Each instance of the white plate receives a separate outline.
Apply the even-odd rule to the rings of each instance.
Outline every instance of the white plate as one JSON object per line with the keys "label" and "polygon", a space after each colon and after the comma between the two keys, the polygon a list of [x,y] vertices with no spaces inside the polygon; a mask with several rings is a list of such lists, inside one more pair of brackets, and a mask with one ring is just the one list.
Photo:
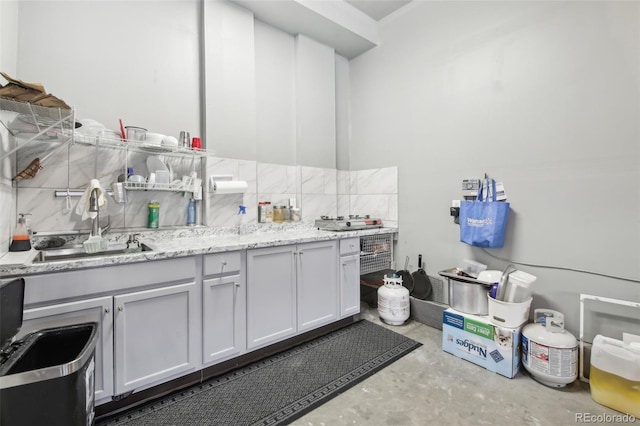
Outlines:
{"label": "white plate", "polygon": [[161,161],[159,157],[155,156],[149,156],[146,161],[148,172],[151,173],[159,171],[169,171],[167,167],[163,161]]}
{"label": "white plate", "polygon": [[140,146],[143,150],[151,152],[161,153],[166,152],[172,152],[174,148],[168,146],[156,145],[144,143]]}

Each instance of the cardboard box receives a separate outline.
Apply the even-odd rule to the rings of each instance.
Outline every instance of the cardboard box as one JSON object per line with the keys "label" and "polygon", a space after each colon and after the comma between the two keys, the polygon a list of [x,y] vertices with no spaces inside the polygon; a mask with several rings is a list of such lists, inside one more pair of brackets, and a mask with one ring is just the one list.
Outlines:
{"label": "cardboard box", "polygon": [[515,329],[497,326],[491,323],[487,316],[478,316],[459,312],[450,308],[443,312],[443,326],[442,330],[443,350],[447,352],[509,378],[514,377],[520,369],[520,347],[521,327]]}

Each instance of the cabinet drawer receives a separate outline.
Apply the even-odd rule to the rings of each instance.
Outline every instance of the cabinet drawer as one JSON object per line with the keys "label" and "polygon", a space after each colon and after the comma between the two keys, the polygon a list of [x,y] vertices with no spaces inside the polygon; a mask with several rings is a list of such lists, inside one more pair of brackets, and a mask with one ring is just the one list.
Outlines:
{"label": "cabinet drawer", "polygon": [[112,294],[148,286],[154,286],[161,283],[194,281],[196,269],[195,256],[164,260],[150,261],[82,270],[74,270],[35,275],[25,277],[26,282],[24,304],[28,309],[33,305],[45,303],[55,300],[72,299],[106,293]]}
{"label": "cabinet drawer", "polygon": [[240,271],[241,267],[241,251],[233,251],[231,252],[227,252],[205,255],[203,264],[205,276],[226,274],[234,272]]}
{"label": "cabinet drawer", "polygon": [[360,239],[356,237],[357,238],[340,239],[340,255],[346,255],[355,253],[359,253],[360,249]]}

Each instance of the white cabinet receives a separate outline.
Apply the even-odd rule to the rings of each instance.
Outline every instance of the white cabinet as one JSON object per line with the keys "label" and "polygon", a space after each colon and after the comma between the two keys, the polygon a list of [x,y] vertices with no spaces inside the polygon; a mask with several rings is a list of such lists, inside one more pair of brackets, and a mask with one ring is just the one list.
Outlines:
{"label": "white cabinet", "polygon": [[202,358],[203,364],[211,364],[240,355],[246,351],[246,295],[245,276],[242,259],[245,252],[235,252],[205,255],[203,263],[203,270],[202,307],[203,311],[202,326],[203,333]]}
{"label": "white cabinet", "polygon": [[181,284],[119,295],[114,297],[115,310],[114,321],[115,330],[114,337],[115,394],[118,395],[176,375],[194,370],[197,364],[196,319],[191,313],[196,303],[196,282]]}
{"label": "white cabinet", "polygon": [[98,342],[96,346],[96,405],[111,401],[111,397],[158,384],[175,377],[198,370],[201,365],[199,354],[201,350],[198,295],[199,285],[197,280],[195,256],[175,259],[123,265],[87,270],[76,270],[25,277],[25,304],[23,333],[52,326],[92,322],[98,323]]}
{"label": "white cabinet", "polygon": [[249,250],[247,254],[247,349],[253,349],[264,346],[335,321],[338,315],[337,245],[335,241],[324,241],[304,244]]}
{"label": "white cabinet", "polygon": [[337,257],[337,245],[335,241],[324,241],[297,245],[297,262],[296,266],[297,278],[298,333],[310,330],[337,320],[339,295],[338,294]]}
{"label": "white cabinet", "polygon": [[95,401],[113,395],[113,337],[112,314],[112,297],[108,296],[78,301],[57,304],[29,309],[25,309],[23,316],[23,323],[19,336],[22,336],[32,331],[41,330],[46,328],[90,322],[97,322],[98,332],[98,338],[95,350]]}
{"label": "white cabinet", "polygon": [[251,250],[247,251],[247,349],[255,349],[284,339],[293,336],[296,332],[296,288],[294,252],[296,246],[281,246]]}
{"label": "white cabinet", "polygon": [[360,312],[360,238],[340,239],[340,310],[339,317],[343,318]]}

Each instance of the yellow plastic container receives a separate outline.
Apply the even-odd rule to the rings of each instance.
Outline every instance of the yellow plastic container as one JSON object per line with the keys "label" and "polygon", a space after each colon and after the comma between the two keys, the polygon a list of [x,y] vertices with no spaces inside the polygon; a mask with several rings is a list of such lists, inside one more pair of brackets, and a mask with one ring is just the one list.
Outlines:
{"label": "yellow plastic container", "polygon": [[594,339],[591,354],[591,363],[589,379],[592,398],[599,403],[626,414],[640,418],[640,343],[625,343],[619,340],[597,335]]}

